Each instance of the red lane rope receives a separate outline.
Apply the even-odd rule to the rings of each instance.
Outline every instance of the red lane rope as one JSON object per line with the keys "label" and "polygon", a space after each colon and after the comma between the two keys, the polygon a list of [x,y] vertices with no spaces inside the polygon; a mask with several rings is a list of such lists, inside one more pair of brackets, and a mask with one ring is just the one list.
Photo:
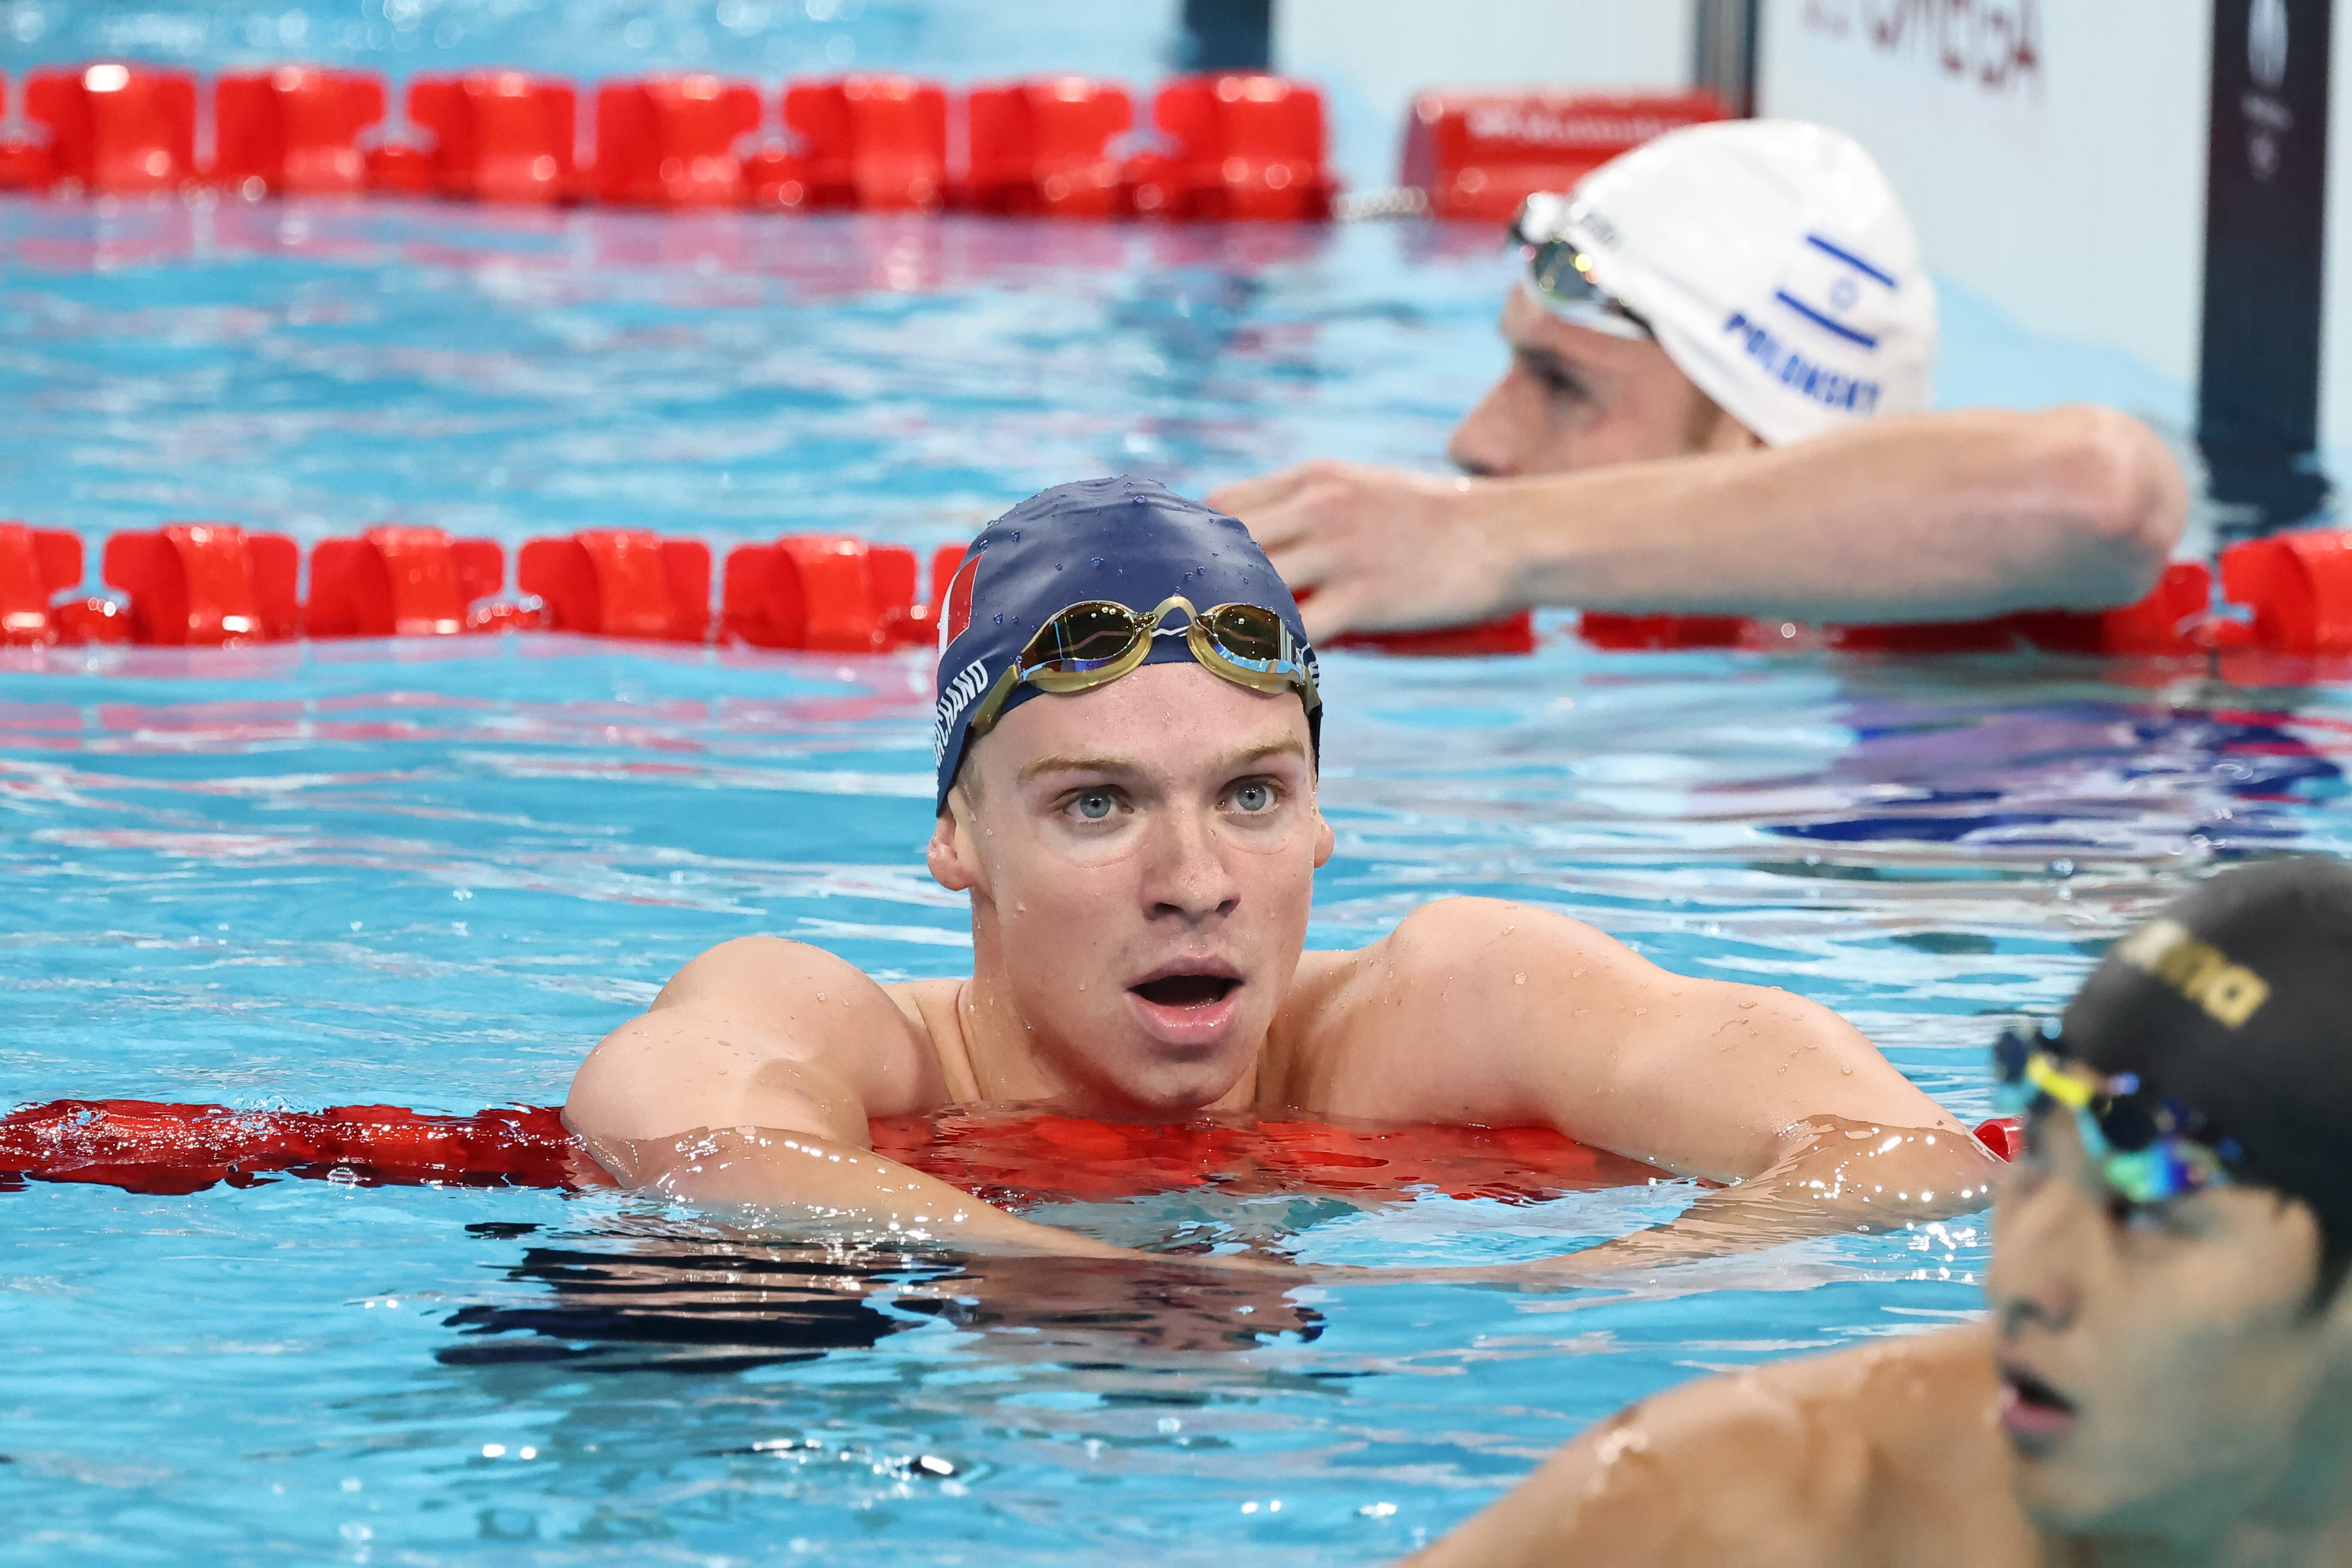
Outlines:
{"label": "red lane rope", "polygon": [[1264,1120],[1244,1125],[1204,1120],[1168,1123],[1111,1123],[1055,1115],[952,1112],[944,1115],[877,1120],[870,1124],[874,1150],[992,1202],[1044,1197],[1096,1200],[1213,1186],[1226,1193],[1318,1192],[1360,1195],[1402,1195],[1411,1189],[1434,1189],[1453,1195],[1529,1202],[1570,1191],[1637,1184],[1664,1173],[1651,1166],[1581,1145],[1546,1127],[1489,1128],[1433,1124],[1390,1128],[1349,1128],[1305,1120]]}
{"label": "red lane rope", "polygon": [[[874,1121],[873,1149],[990,1201],[1102,1200],[1213,1186],[1223,1192],[1314,1192],[1395,1196],[1415,1189],[1526,1203],[1571,1191],[1637,1184],[1663,1174],[1653,1167],[1580,1144],[1549,1129],[1423,1125],[1385,1129],[1349,1128],[1303,1120],[1118,1124],[1062,1116],[956,1112]],[[28,1182],[89,1183],[150,1194],[190,1194],[223,1183],[243,1188],[283,1175],[374,1185],[436,1184],[573,1189],[609,1184],[551,1107],[488,1109],[469,1116],[430,1115],[394,1106],[341,1106],[316,1111],[239,1110],[218,1105],[66,1100],[23,1107],[0,1118],[0,1191],[22,1190]],[[2014,1122],[2003,1121],[1977,1130],[1996,1153],[2013,1158]]]}
{"label": "red lane rope", "polygon": [[435,1116],[393,1106],[343,1106],[315,1111],[250,1111],[215,1105],[65,1100],[21,1108],[0,1119],[0,1190],[20,1189],[26,1181],[93,1183],[143,1194],[175,1194],[199,1192],[222,1182],[242,1188],[281,1173],[305,1178],[349,1180],[362,1184],[562,1187],[593,1184],[574,1168],[580,1151],[553,1108],[491,1109],[468,1116]]}

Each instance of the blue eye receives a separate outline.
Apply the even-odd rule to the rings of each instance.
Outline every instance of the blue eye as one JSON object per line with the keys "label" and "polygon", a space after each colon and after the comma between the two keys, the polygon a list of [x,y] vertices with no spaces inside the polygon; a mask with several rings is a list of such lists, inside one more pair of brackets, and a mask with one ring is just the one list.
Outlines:
{"label": "blue eye", "polygon": [[1263,783],[1247,783],[1237,787],[1232,795],[1235,805],[1244,813],[1257,813],[1269,809],[1274,803],[1272,787]]}
{"label": "blue eye", "polygon": [[1078,813],[1084,819],[1097,821],[1104,819],[1110,815],[1116,803],[1114,797],[1106,791],[1095,791],[1081,795],[1074,803]]}

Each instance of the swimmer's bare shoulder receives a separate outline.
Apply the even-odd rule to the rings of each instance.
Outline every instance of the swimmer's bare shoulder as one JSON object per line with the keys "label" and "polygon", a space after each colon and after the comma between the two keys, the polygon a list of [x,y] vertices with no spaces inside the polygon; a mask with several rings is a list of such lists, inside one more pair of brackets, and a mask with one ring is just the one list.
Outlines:
{"label": "swimmer's bare shoulder", "polygon": [[1276,1028],[1269,1098],[1333,1114],[1365,1118],[1549,1124],[1581,1142],[1716,1180],[1753,1175],[1779,1158],[1790,1129],[1808,1118],[1834,1117],[1961,1131],[1849,1025],[1819,1005],[1769,987],[1695,978],[1661,969],[1602,931],[1553,910],[1486,897],[1438,899],[1409,913],[1388,936],[1355,952],[1307,954]]}
{"label": "swimmer's bare shoulder", "polygon": [[2012,1500],[2008,1456],[1992,1420],[1996,1384],[1985,1332],[1972,1328],[1927,1335],[1701,1380],[1652,1399],[1588,1430],[1504,1499],[1408,1562],[1411,1568],[1538,1568],[1574,1563],[1601,1568],[1829,1568],[1903,1563],[1908,1568],[2038,1568],[2044,1561],[2038,1538]]}
{"label": "swimmer's bare shoulder", "polygon": [[616,1029],[592,1051],[574,1079],[565,1107],[566,1123],[594,1144],[659,1139],[702,1128],[758,1127],[792,1129],[860,1146],[869,1145],[868,1118],[930,1111],[948,1100],[949,1093],[914,986],[885,988],[850,963],[823,950],[779,938],[751,936],[704,952],[677,973],[643,1015]]}

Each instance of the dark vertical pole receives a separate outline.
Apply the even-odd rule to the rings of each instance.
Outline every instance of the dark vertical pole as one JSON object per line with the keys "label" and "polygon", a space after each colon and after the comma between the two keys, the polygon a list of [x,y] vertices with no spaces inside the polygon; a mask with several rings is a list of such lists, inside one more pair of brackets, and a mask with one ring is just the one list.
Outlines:
{"label": "dark vertical pole", "polygon": [[1180,68],[1194,71],[1264,71],[1270,68],[1271,53],[1272,0],[1183,0]]}
{"label": "dark vertical pole", "polygon": [[2316,510],[2328,488],[2316,468],[2331,0],[2214,0],[2208,190],[2197,437],[2211,470],[2215,500],[2253,509],[2266,525],[2296,521]]}
{"label": "dark vertical pole", "polygon": [[1759,0],[1695,0],[1693,85],[1714,93],[1738,117],[1755,113]]}

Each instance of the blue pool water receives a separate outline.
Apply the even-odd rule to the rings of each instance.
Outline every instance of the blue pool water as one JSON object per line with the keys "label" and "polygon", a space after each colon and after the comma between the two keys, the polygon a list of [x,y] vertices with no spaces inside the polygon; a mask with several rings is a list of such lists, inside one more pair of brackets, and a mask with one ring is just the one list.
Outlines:
{"label": "blue pool water", "polygon": [[[35,1563],[1376,1563],[1462,1519],[1593,1418],[1702,1371],[1947,1323],[1978,1310],[1982,1220],[1725,1260],[1622,1291],[1543,1296],[1492,1286],[1322,1284],[1238,1303],[1178,1281],[742,1243],[611,1194],[397,1190],[293,1182],[170,1199],[54,1184],[0,1196],[0,1562]],[[974,223],[526,215],[409,206],[0,205],[0,510],[86,532],[215,516],[320,537],[396,518],[502,537],[623,522],[723,541],[811,528],[939,542],[1045,482],[1124,468],[1192,488],[1315,451],[1425,464],[1499,359],[1488,325],[1503,271],[1485,242],[1404,229],[1171,233]],[[580,1055],[705,945],[756,931],[819,942],[887,978],[956,973],[969,959],[960,905],[924,876],[928,669],[919,657],[837,660],[542,639],[0,655],[0,1103],[124,1095],[265,1107],[384,1101],[444,1111],[557,1100]],[[2003,1019],[2056,1005],[2114,932],[2225,857],[2349,844],[2340,805],[2352,710],[2338,688],[2235,688],[2193,671],[2048,659],[1596,655],[1552,629],[1537,657],[1498,661],[1329,660],[1327,805],[1341,845],[1318,883],[1317,943],[1360,943],[1429,897],[1498,893],[1564,909],[1679,970],[1780,984],[1843,1011],[1959,1116],[1989,1113],[1983,1047]],[[1192,1195],[1040,1211],[1125,1242],[1258,1241],[1315,1263],[1481,1262],[1541,1254],[1671,1213],[1689,1194],[1674,1185],[1516,1207],[1432,1196],[1381,1206]],[[1990,330],[1955,350],[1982,371],[2008,351]]]}

